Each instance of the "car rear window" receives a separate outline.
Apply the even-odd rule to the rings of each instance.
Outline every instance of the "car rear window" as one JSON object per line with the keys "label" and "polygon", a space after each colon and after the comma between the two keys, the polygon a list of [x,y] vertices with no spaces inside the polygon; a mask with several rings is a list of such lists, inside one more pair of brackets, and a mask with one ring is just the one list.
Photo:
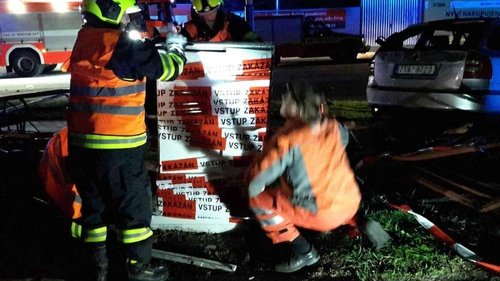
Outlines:
{"label": "car rear window", "polygon": [[[479,49],[485,30],[485,24],[481,22],[475,22],[468,24],[457,24],[434,26],[430,24],[406,30],[388,38],[386,44],[382,48],[382,50],[402,50],[406,49],[429,50],[458,50]],[[498,43],[494,42],[494,47],[498,47]]]}

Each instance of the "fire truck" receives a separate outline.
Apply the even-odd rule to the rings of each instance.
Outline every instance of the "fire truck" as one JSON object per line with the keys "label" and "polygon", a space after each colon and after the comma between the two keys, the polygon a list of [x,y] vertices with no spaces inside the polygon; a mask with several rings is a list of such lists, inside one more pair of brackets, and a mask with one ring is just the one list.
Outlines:
{"label": "fire truck", "polygon": [[80,1],[64,0],[41,1],[31,0],[9,0],[0,2],[0,67],[6,67],[7,72],[13,72],[22,77],[34,77],[44,72],[48,72],[56,68],[57,64],[66,61],[70,56],[78,31],[81,27],[82,21],[80,10]]}
{"label": "fire truck", "polygon": [[[57,64],[65,62],[71,56],[71,51],[82,23],[80,8],[81,0],[1,0],[0,5],[0,67],[6,67],[7,72],[13,72],[22,77],[33,77],[45,72],[49,72],[56,68]],[[181,23],[186,21],[190,5],[181,5],[177,7],[169,0],[140,0],[138,1],[151,17],[148,21],[148,25],[155,27],[164,37],[168,29],[169,23],[178,19],[172,17],[175,10],[179,10]]]}

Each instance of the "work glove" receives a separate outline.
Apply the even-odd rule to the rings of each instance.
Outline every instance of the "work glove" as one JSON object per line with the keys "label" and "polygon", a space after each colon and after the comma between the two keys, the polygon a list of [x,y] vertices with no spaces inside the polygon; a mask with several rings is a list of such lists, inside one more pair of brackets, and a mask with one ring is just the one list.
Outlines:
{"label": "work glove", "polygon": [[165,44],[166,46],[166,50],[169,52],[177,52],[183,55],[184,55],[184,50],[187,43],[187,39],[184,36],[174,32],[168,32]]}

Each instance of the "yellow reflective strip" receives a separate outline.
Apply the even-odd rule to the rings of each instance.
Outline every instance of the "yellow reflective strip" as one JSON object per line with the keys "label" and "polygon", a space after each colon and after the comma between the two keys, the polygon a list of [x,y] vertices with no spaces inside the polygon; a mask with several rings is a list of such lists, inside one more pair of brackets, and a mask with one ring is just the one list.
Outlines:
{"label": "yellow reflective strip", "polygon": [[184,63],[184,59],[179,54],[175,53],[170,53],[169,55],[176,61],[179,66],[179,67],[183,67]]}
{"label": "yellow reflective strip", "polygon": [[119,149],[134,148],[143,145],[148,141],[144,140],[143,141],[139,141],[134,143],[114,144],[93,144],[89,143],[83,144],[78,146],[86,148],[95,149]]}
{"label": "yellow reflective strip", "polygon": [[161,81],[168,80],[172,77],[174,72],[173,70],[174,66],[172,62],[172,58],[163,50],[159,50],[159,52],[163,68],[164,72],[160,78],[157,80],[163,80]]}
{"label": "yellow reflective strip", "polygon": [[144,227],[146,228],[133,229],[125,230],[122,231],[121,239],[122,243],[128,244],[130,243],[134,243],[145,240],[152,236],[153,234],[152,230],[149,228]]}
{"label": "yellow reflective strip", "polygon": [[93,229],[89,229],[85,232],[88,234],[94,235],[95,234],[100,234],[105,233],[107,232],[107,228],[104,226],[102,227],[101,227]]}
{"label": "yellow reflective strip", "polygon": [[74,222],[72,222],[71,227],[71,234],[73,238],[81,238],[82,236],[82,227],[81,225]]}
{"label": "yellow reflective strip", "polygon": [[179,55],[172,53],[174,54],[171,54],[173,59],[177,62],[178,68],[178,73],[181,74],[183,70],[184,64],[184,62],[183,57],[182,59]]}
{"label": "yellow reflective strip", "polygon": [[139,135],[133,136],[114,136],[104,135],[82,134],[69,134],[69,143],[76,146],[93,149],[115,149],[134,148],[142,145],[147,142],[147,135],[148,134],[144,133]]}
{"label": "yellow reflective strip", "polygon": [[133,143],[111,144],[103,144],[91,143],[87,143],[80,145],[77,146],[81,147],[95,149],[115,149],[132,148],[140,146],[146,143],[146,140],[142,140],[144,141],[140,141]]}
{"label": "yellow reflective strip", "polygon": [[83,239],[85,240],[83,241],[89,243],[94,243],[105,242],[106,240],[106,236],[102,237],[88,238]]}
{"label": "yellow reflective strip", "polygon": [[84,241],[87,242],[104,242],[106,241],[107,233],[107,227],[103,226],[105,227],[101,227],[94,229],[87,229],[84,234],[85,236]]}

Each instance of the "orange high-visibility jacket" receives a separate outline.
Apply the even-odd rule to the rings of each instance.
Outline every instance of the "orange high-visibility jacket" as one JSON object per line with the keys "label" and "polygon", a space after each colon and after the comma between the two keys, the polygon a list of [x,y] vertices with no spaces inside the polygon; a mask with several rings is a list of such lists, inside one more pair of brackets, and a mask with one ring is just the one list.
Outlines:
{"label": "orange high-visibility jacket", "polygon": [[280,190],[288,197],[294,206],[304,209],[312,213],[325,212],[342,207],[341,209],[355,213],[359,206],[361,195],[348,159],[342,139],[341,126],[336,120],[328,119],[322,122],[320,128],[316,130],[307,124],[288,121],[283,128],[279,129],[271,139],[264,147],[264,151],[258,156],[250,167],[248,173],[250,198],[256,196],[280,177],[281,181]]}
{"label": "orange high-visibility jacket", "polygon": [[54,134],[54,136],[48,142],[39,164],[39,174],[44,184],[45,190],[63,212],[67,216],[74,219],[81,217],[81,200],[76,189],[75,185],[70,178],[67,168],[66,160],[68,156],[68,147],[67,143],[68,135],[68,131],[66,127]]}
{"label": "orange high-visibility jacket", "polygon": [[[90,148],[130,148],[139,146],[146,143],[146,130],[144,119],[145,86],[143,81],[134,81],[130,82],[122,80],[115,75],[113,71],[105,68],[112,55],[121,31],[112,29],[85,28],[80,31],[70,60],[71,86],[67,119],[70,134],[69,138],[70,144]],[[117,136],[117,138],[108,138],[104,136]],[[88,41],[84,44],[78,41]]]}
{"label": "orange high-visibility jacket", "polygon": [[[84,27],[79,32],[69,63],[68,71],[71,72],[71,83],[67,118],[70,145],[93,149],[120,149],[137,147],[146,143],[145,108],[145,77],[163,80],[174,80],[182,70],[185,59],[182,54],[167,52],[161,49],[157,49],[152,45],[143,44],[141,40],[133,41],[118,29]],[[112,66],[107,64],[114,58]]]}

